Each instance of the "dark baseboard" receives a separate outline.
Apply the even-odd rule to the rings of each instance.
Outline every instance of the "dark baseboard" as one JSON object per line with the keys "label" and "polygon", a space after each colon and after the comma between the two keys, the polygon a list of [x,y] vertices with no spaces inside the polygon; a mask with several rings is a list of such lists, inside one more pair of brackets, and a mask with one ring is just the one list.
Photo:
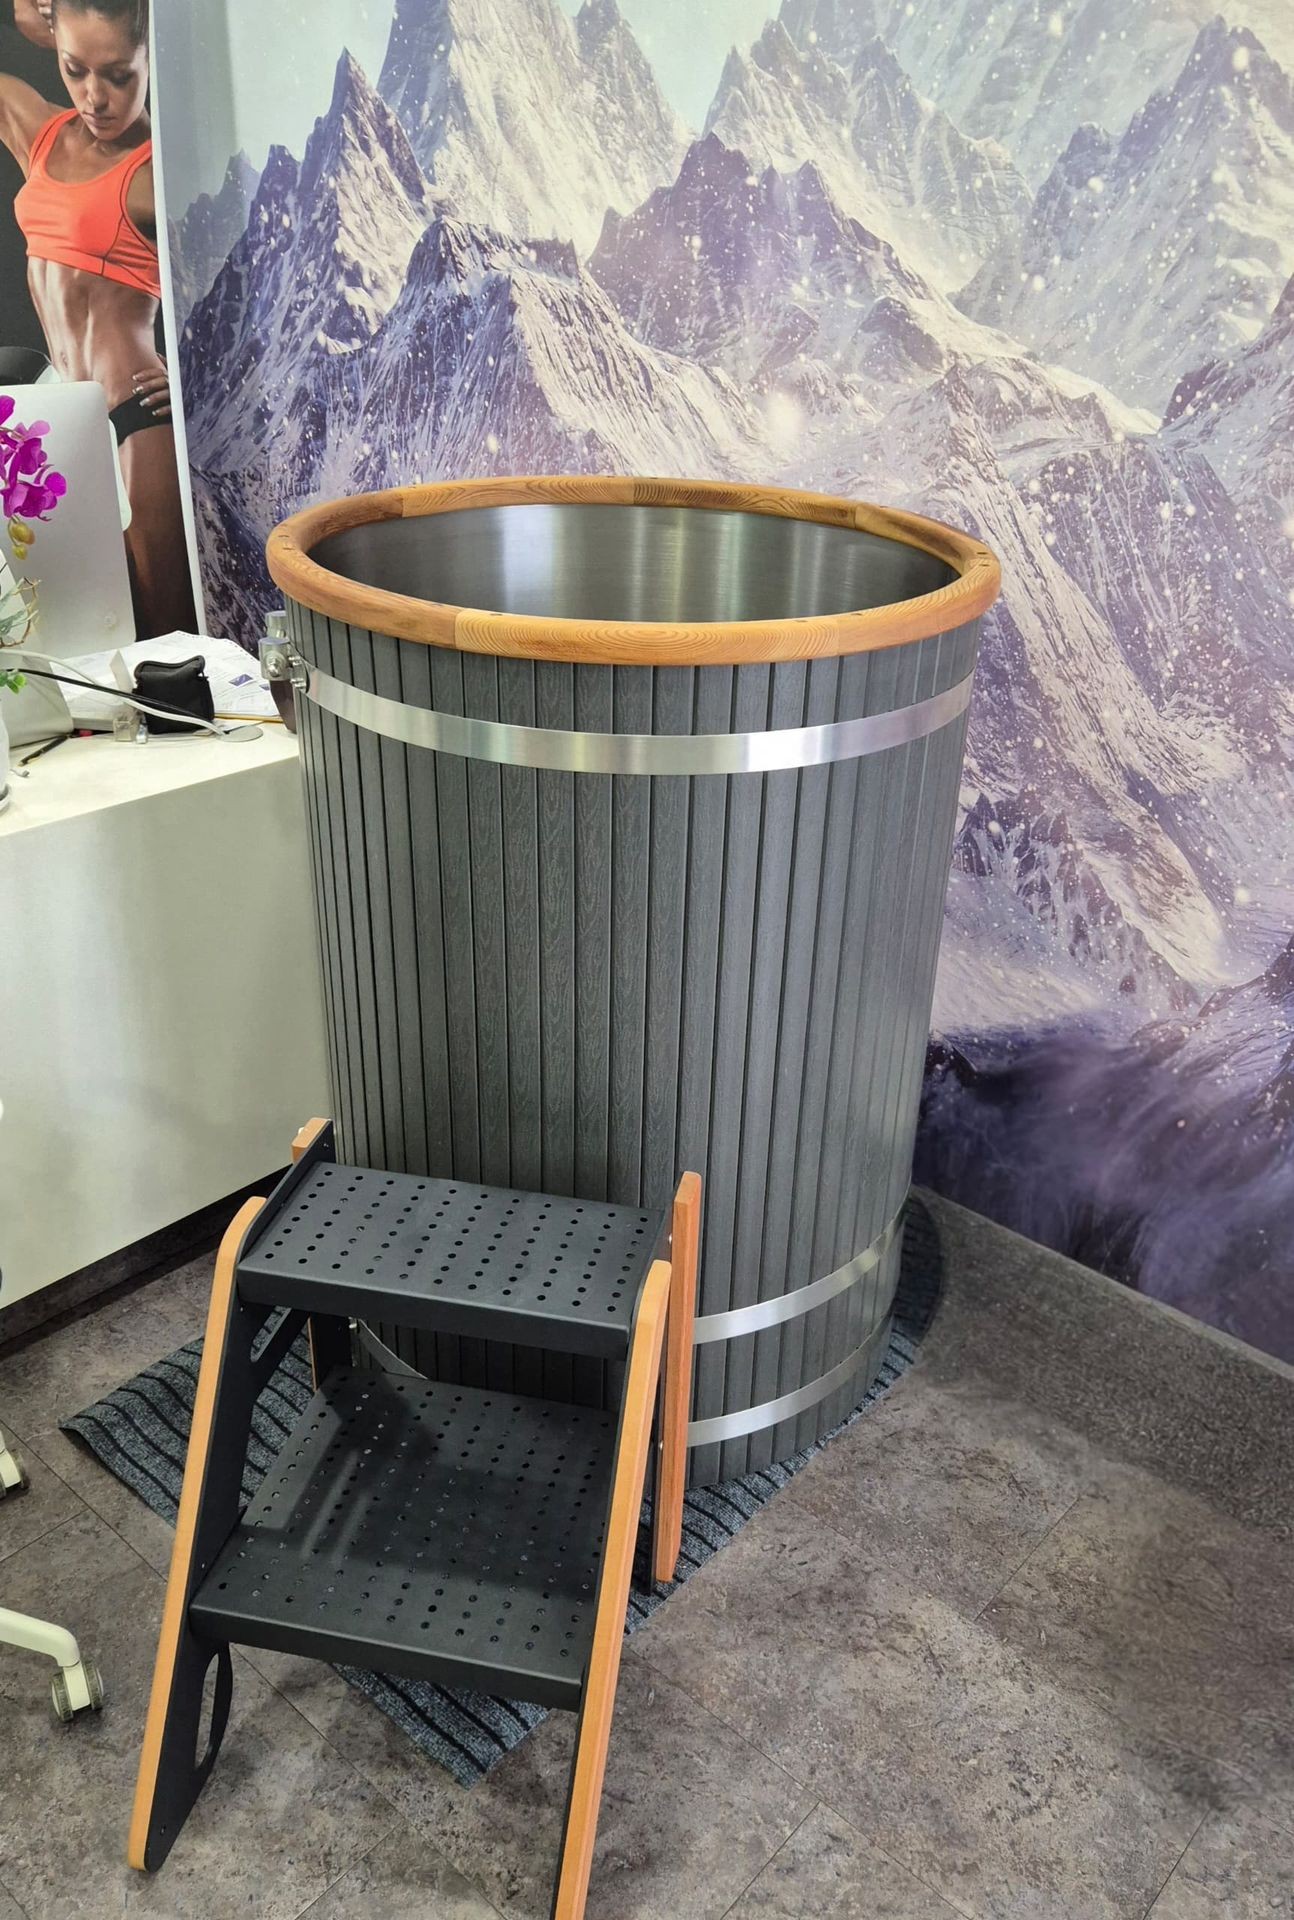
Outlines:
{"label": "dark baseboard", "polygon": [[190,1260],[213,1251],[232,1216],[247,1197],[264,1191],[280,1177],[281,1169],[188,1216],[5,1307],[0,1304],[0,1354],[22,1344],[35,1334],[47,1332],[78,1317],[87,1307],[127,1293]]}

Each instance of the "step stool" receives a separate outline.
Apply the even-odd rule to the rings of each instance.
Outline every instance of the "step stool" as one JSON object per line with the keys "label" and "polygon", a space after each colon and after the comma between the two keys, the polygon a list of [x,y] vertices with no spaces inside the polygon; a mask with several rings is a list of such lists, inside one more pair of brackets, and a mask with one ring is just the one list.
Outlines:
{"label": "step stool", "polygon": [[[579,1720],[552,1911],[556,1920],[579,1920],[584,1911],[639,1520],[655,1429],[652,1570],[657,1581],[673,1578],[681,1541],[701,1193],[699,1177],[685,1173],[671,1207],[646,1211],[337,1165],[331,1123],[314,1120],[294,1141],[292,1167],[267,1200],[249,1199],[228,1228],[217,1259],[128,1847],[130,1865],[152,1871],[164,1862],[216,1759],[232,1701],[231,1644],[259,1646],[577,1711]],[[351,1367],[351,1316],[621,1363],[624,1383],[614,1410]],[[239,1512],[244,1458],[255,1399],[305,1326],[316,1392],[245,1512]]]}

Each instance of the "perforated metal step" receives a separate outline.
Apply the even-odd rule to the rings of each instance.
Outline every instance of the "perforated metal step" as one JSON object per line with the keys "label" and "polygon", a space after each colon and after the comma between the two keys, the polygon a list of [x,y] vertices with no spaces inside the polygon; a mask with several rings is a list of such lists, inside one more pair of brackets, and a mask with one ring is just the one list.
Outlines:
{"label": "perforated metal step", "polygon": [[392,1320],[408,1325],[604,1357],[624,1356],[640,1286],[666,1235],[666,1209],[642,1210],[323,1163],[312,1166],[239,1260],[238,1289],[246,1299],[334,1314]]}
{"label": "perforated metal step", "polygon": [[397,1376],[337,1370],[314,1397],[190,1605],[192,1623],[213,1639],[266,1647],[568,1707],[576,1706],[591,1639],[617,1414]]}

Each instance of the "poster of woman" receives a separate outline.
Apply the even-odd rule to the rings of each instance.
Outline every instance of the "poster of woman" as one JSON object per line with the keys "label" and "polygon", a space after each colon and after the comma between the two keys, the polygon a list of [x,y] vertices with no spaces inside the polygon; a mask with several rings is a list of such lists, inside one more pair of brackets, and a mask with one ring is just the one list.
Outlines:
{"label": "poster of woman", "polygon": [[159,350],[161,291],[158,245],[158,210],[149,109],[148,0],[10,0],[13,27],[0,42],[0,141],[16,164],[21,184],[0,206],[4,267],[0,305],[0,378],[24,384],[49,371],[61,381],[95,381],[104,393],[131,515],[125,536],[137,633],[142,638],[196,627],[196,615],[185,541],[166,360]]}

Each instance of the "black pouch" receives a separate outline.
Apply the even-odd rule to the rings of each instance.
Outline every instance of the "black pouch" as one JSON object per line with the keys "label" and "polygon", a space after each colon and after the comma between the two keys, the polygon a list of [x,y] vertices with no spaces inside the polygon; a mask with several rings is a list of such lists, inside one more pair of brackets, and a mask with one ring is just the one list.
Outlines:
{"label": "black pouch", "polygon": [[175,718],[163,718],[151,713],[145,716],[149,732],[159,734],[194,731],[193,721],[214,721],[214,702],[202,655],[180,662],[142,661],[135,668],[135,692],[138,698],[158,707],[175,710]]}

